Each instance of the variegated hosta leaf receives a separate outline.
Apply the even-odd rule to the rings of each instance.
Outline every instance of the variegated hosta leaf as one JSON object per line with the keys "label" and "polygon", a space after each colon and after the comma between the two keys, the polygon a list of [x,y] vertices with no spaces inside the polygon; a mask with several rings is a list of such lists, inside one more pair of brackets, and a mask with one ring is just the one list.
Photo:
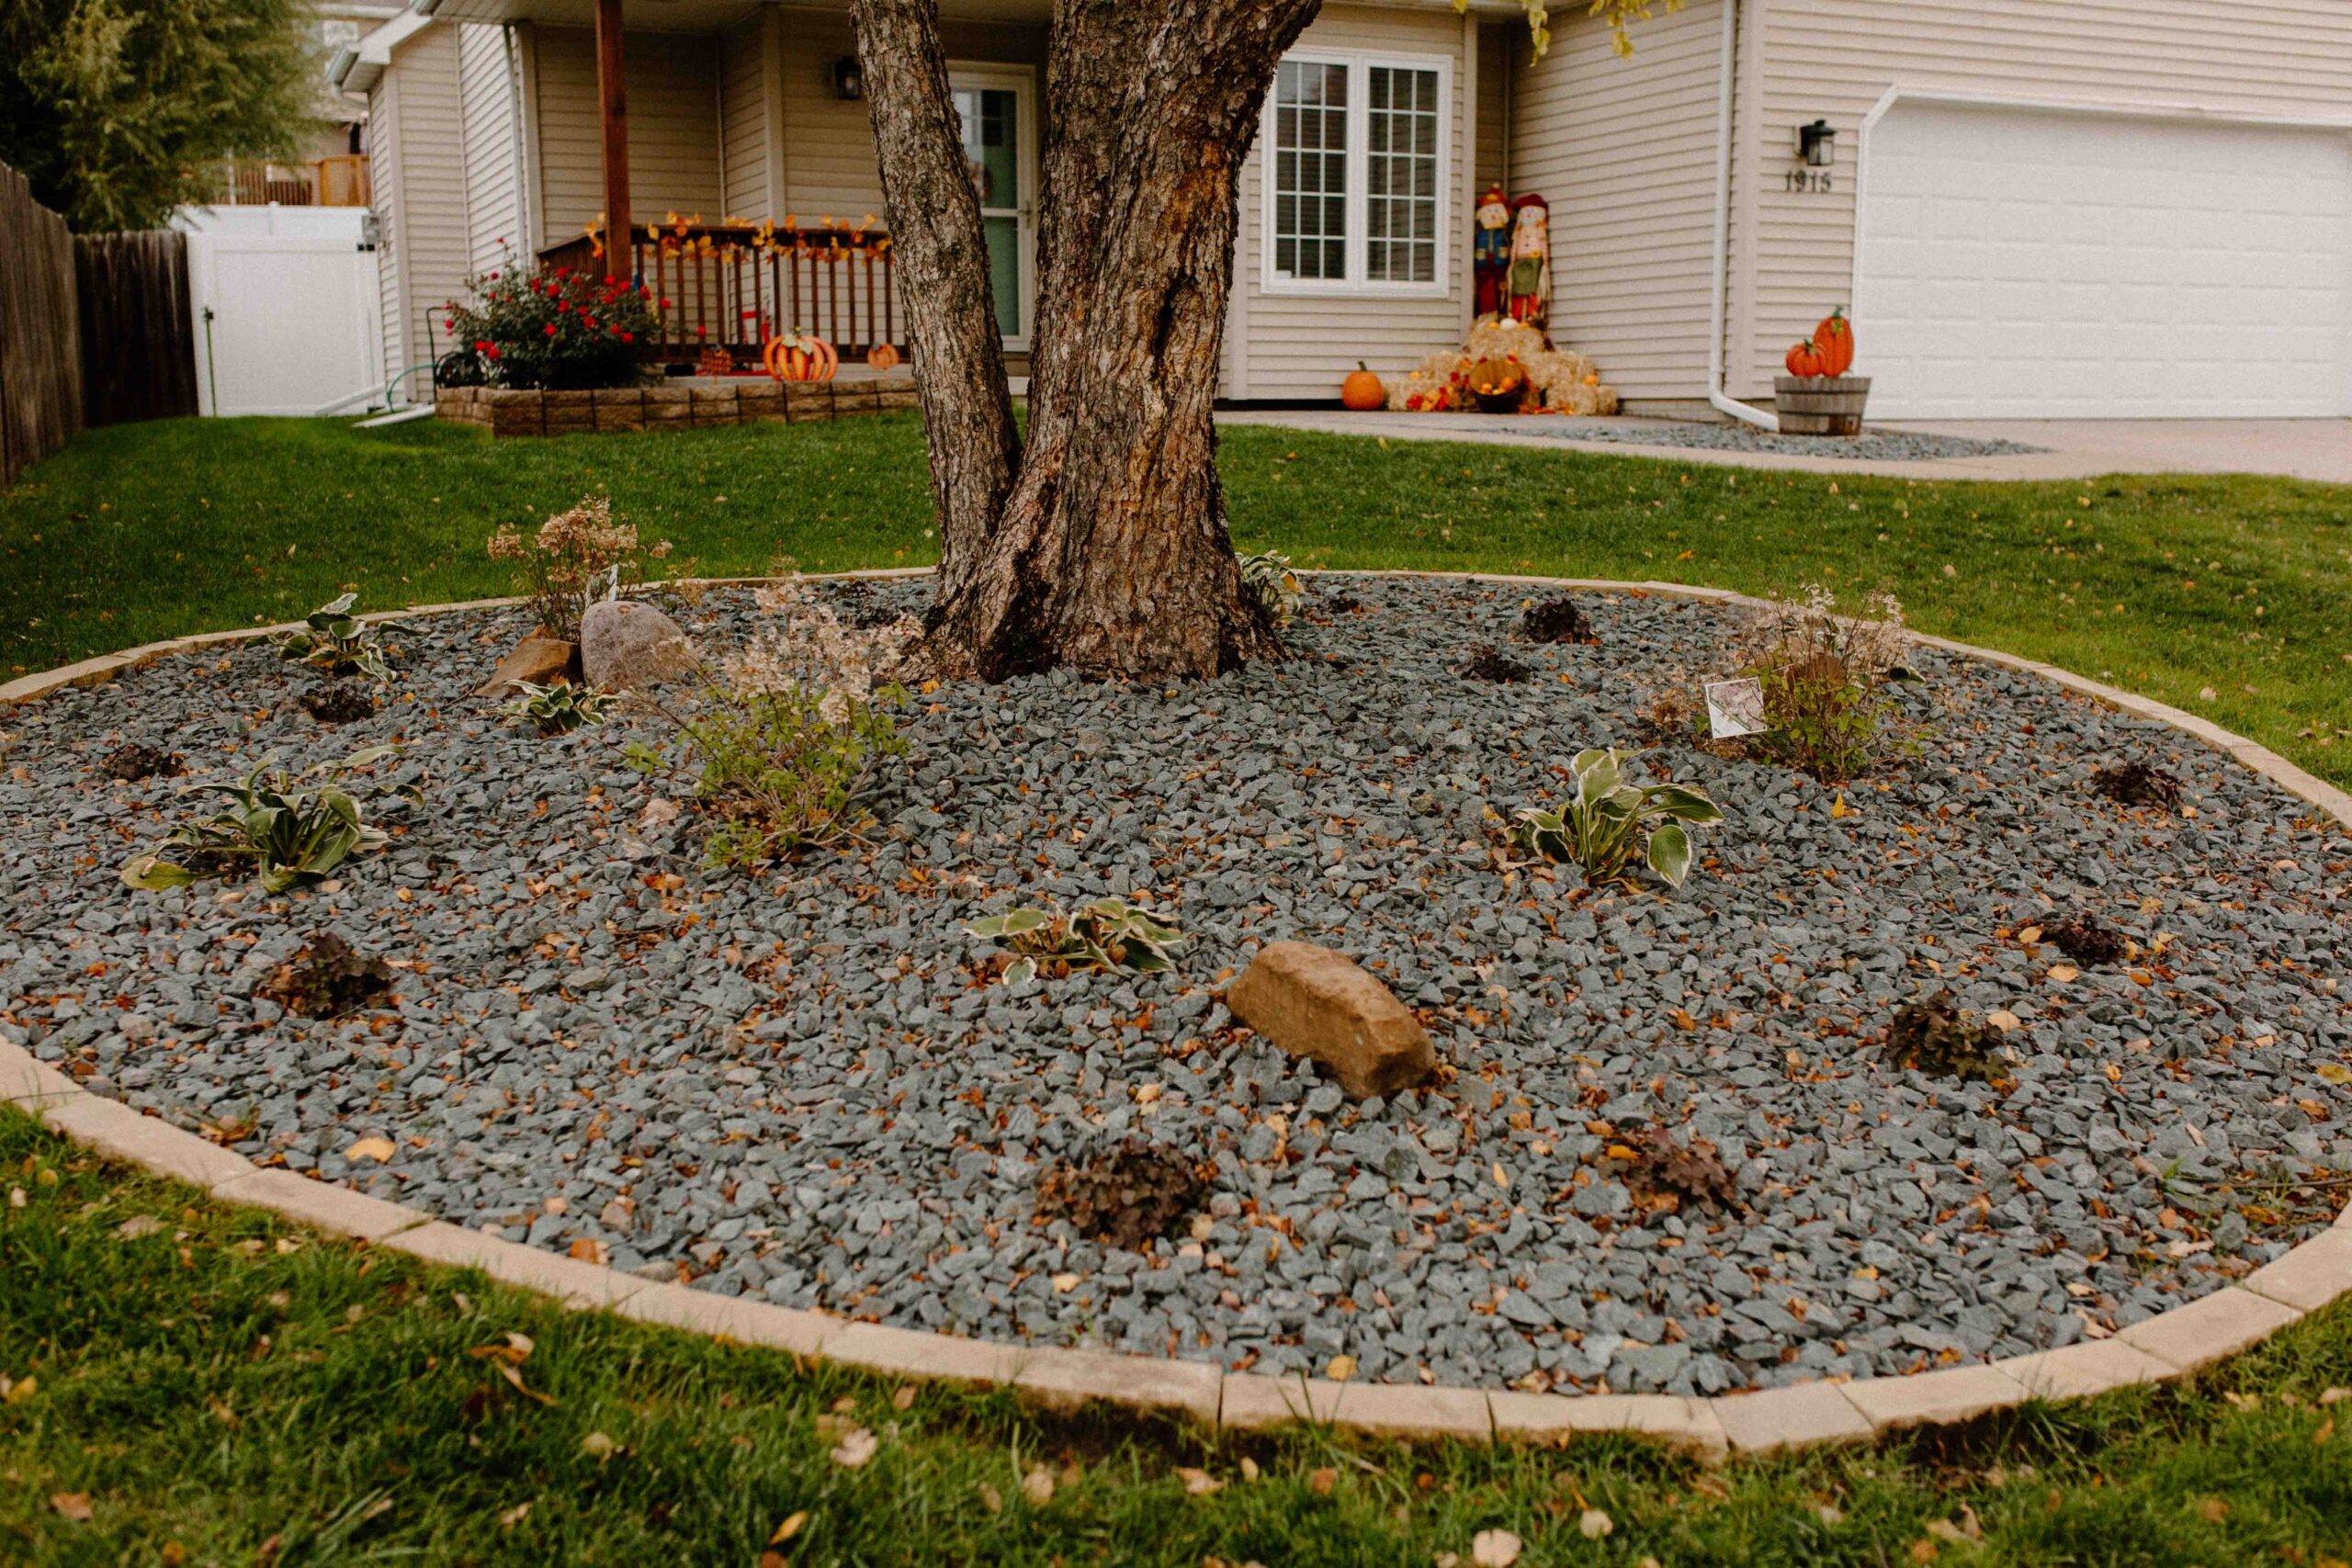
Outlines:
{"label": "variegated hosta leaf", "polygon": [[194,872],[151,853],[139,856],[125,864],[120,873],[121,880],[131,887],[152,891],[161,891],[191,885],[200,879]]}
{"label": "variegated hosta leaf", "polygon": [[1724,813],[1704,792],[1693,786],[1676,784],[1652,786],[1644,793],[1646,805],[1652,812],[1660,812],[1690,822],[1713,822],[1724,820]]}
{"label": "variegated hosta leaf", "polygon": [[1652,833],[1647,847],[1647,861],[1652,870],[1672,886],[1680,887],[1687,875],[1692,856],[1691,847],[1687,834],[1679,824],[1667,823]]}

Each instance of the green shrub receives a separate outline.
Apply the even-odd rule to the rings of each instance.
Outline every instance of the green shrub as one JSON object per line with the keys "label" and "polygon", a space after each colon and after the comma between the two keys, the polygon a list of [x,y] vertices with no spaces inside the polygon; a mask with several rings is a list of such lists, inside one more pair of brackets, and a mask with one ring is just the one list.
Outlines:
{"label": "green shrub", "polygon": [[499,268],[469,280],[470,300],[447,302],[445,324],[462,354],[471,353],[483,383],[518,389],[579,389],[633,386],[641,376],[638,344],[659,341],[659,320],[650,288],[607,276],[593,276],[564,265],[534,275],[522,270],[510,251]]}
{"label": "green shrub", "polygon": [[1720,822],[1724,814],[1705,793],[1694,786],[1672,783],[1639,787],[1622,782],[1623,751],[1613,749],[1581,751],[1569,764],[1577,788],[1558,809],[1522,808],[1514,835],[1521,845],[1555,863],[1577,863],[1592,885],[1631,884],[1634,853],[1640,847],[1649,868],[1673,887],[1683,885],[1693,855],[1683,823]]}
{"label": "green shrub", "polygon": [[[275,755],[265,756],[240,783],[189,785],[181,793],[217,795],[232,803],[230,808],[174,829],[155,850],[135,857],[122,868],[121,879],[131,887],[157,891],[188,885],[210,876],[235,877],[256,873],[265,890],[275,892],[326,877],[347,858],[379,849],[389,841],[387,833],[365,820],[358,796],[331,783],[301,788],[302,778],[335,776],[360,770],[397,754],[397,747],[382,746],[365,749],[340,762],[323,763],[299,777],[273,768]],[[413,784],[390,793],[421,803],[421,795]]]}

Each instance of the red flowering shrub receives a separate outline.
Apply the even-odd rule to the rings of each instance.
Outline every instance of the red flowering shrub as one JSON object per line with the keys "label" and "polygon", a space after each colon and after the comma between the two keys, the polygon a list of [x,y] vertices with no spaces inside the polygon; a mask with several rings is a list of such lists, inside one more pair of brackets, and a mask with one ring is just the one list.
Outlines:
{"label": "red flowering shrub", "polygon": [[447,305],[447,324],[460,352],[474,355],[484,384],[524,389],[577,389],[631,386],[639,377],[638,344],[657,339],[659,320],[647,289],[610,278],[593,277],[562,266],[530,276],[516,269],[510,253],[506,265],[469,281],[470,301]]}

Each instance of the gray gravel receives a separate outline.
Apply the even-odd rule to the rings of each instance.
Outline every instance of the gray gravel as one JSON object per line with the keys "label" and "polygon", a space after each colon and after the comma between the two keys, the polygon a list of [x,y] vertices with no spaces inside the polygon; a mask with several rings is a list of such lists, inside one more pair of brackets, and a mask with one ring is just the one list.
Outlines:
{"label": "gray gravel", "polygon": [[[1593,595],[1598,648],[1510,643],[1522,594],[1502,587],[1324,579],[1362,609],[1309,608],[1293,662],[1168,693],[1039,678],[925,697],[875,801],[887,827],[866,849],[759,878],[701,872],[684,818],[639,832],[655,785],[622,762],[628,723],[546,742],[466,694],[524,626],[513,611],[416,621],[379,716],[323,733],[295,700],[310,681],[259,647],[180,657],[22,708],[0,796],[0,1023],[96,1089],[267,1158],[555,1250],[592,1237],[620,1268],[908,1326],[1318,1371],[1344,1351],[1374,1380],[1701,1393],[2010,1354],[2109,1332],[2225,1282],[2325,1222],[2316,1201],[2285,1223],[2239,1211],[2244,1183],[2352,1168],[2352,1007],[2347,841],[2289,795],[2165,727],[2106,712],[2041,682],[1929,652],[1905,697],[1933,741],[1848,799],[1780,769],[1675,748],[1647,761],[1707,786],[1730,813],[1679,895],[1607,893],[1497,863],[1498,818],[1557,790],[1554,764],[1584,744],[1639,743],[1635,699],[1667,668],[1704,666],[1728,613],[1676,600]],[[430,793],[392,847],[311,894],[127,891],[115,868],[187,810],[172,780],[108,783],[95,764],[126,739],[167,744],[207,778],[266,747],[304,761],[399,737]],[[1430,1090],[1359,1105],[1231,1025],[1218,992],[1260,942],[1296,936],[1361,954],[1430,1019],[1446,1072]],[[961,922],[987,909],[1147,888],[1194,939],[1175,976],[989,985]],[[1125,1255],[1032,1224],[1037,1171],[1137,1132],[1214,1164],[1216,1191],[1195,1239]],[[1877,1045],[1891,1008],[1942,984],[1973,1010],[2014,1013],[2015,1087],[2005,1095],[1891,1068]],[[1747,1201],[1738,1214],[1647,1214],[1595,1165],[1605,1145],[1652,1121],[1719,1144]],[[331,1023],[283,1019],[254,988],[317,928],[403,966],[394,1009]],[[2006,931],[2081,908],[2163,955],[2064,981]],[[2196,816],[2123,811],[2087,792],[2095,767],[2135,756],[2178,772]],[[1450,672],[1482,640],[1538,667],[1532,683],[1488,686]],[[707,645],[741,636],[749,601],[726,592],[684,617]],[[349,1168],[339,1151],[376,1134],[399,1144],[391,1165]],[[867,611],[919,604],[921,581],[858,590]]]}
{"label": "gray gravel", "polygon": [[1743,424],[1644,419],[1586,419],[1439,414],[1414,416],[1416,422],[1435,428],[1481,432],[1499,430],[1553,440],[1780,454],[1862,461],[1924,461],[1967,457],[2038,454],[2048,448],[1996,438],[1979,438],[1865,426],[1860,436],[1844,437],[1775,434]]}

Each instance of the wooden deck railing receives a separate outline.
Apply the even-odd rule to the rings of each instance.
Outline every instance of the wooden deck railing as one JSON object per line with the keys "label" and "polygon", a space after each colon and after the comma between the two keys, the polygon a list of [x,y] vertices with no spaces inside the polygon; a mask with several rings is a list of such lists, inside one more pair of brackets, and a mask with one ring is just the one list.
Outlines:
{"label": "wooden deck railing", "polygon": [[[688,358],[711,346],[751,357],[776,334],[809,331],[830,341],[846,362],[883,344],[903,347],[889,239],[879,228],[793,225],[680,222],[636,228],[627,273],[652,289],[662,322],[659,341],[640,346],[648,359]],[[546,266],[568,265],[591,276],[623,276],[593,232],[540,250],[539,260]]]}
{"label": "wooden deck railing", "polygon": [[371,198],[368,157],[363,153],[326,157],[304,164],[246,160],[225,162],[214,166],[209,186],[212,206],[254,206],[274,203],[286,206],[366,207]]}

